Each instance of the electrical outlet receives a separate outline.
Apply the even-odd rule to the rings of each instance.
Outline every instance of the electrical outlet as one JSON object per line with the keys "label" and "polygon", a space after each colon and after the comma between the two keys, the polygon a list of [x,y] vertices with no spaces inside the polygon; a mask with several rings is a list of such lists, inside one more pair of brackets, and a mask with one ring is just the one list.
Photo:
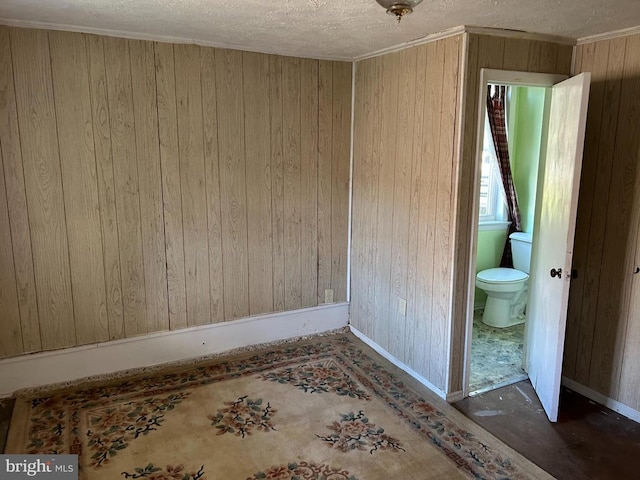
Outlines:
{"label": "electrical outlet", "polygon": [[332,289],[326,289],[325,292],[325,303],[333,303],[334,301],[334,290]]}
{"label": "electrical outlet", "polygon": [[400,298],[399,301],[399,308],[398,306],[399,313],[401,316],[406,317],[407,307],[407,303],[406,299]]}

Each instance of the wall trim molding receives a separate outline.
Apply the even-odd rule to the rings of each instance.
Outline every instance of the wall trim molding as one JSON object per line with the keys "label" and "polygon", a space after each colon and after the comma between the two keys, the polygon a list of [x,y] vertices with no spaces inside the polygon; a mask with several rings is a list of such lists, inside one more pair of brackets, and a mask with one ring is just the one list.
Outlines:
{"label": "wall trim molding", "polygon": [[544,41],[573,46],[576,46],[576,39],[557,35],[539,33],[535,33],[517,30],[513,30],[496,28],[472,26],[465,26],[465,32],[473,34],[488,35],[516,39],[535,40]]}
{"label": "wall trim molding", "polygon": [[426,36],[416,39],[398,44],[365,54],[354,57],[353,61],[356,62],[392,53],[416,46],[435,41],[458,35],[462,35],[466,31],[466,27],[462,26],[458,26],[444,31],[426,35]]}
{"label": "wall trim molding", "polygon": [[[352,325],[350,323],[349,327],[351,332],[357,337],[378,353],[397,367],[401,369],[441,398],[447,401],[449,401],[447,394],[438,388],[414,370],[399,360]],[[455,392],[449,395],[454,396],[459,392]]]}
{"label": "wall trim molding", "polygon": [[101,343],[18,356],[0,360],[0,398],[10,396],[17,390],[78,380],[84,378],[198,358],[250,346],[274,342],[322,333],[348,326],[348,303],[342,302],[286,312],[273,313],[213,324],[171,331],[159,332]]}
{"label": "wall trim molding", "polygon": [[634,409],[620,402],[610,398],[594,390],[564,376],[562,378],[562,385],[610,409],[628,418],[637,422],[640,422],[640,411]]}
{"label": "wall trim molding", "polygon": [[613,31],[580,38],[576,41],[576,45],[582,45],[599,41],[603,41],[631,35],[640,34],[640,25],[637,26]]}
{"label": "wall trim molding", "polygon": [[334,56],[319,56],[307,57],[303,55],[296,54],[296,55],[284,53],[275,50],[261,49],[253,49],[247,46],[243,46],[206,41],[193,38],[164,35],[149,34],[122,30],[87,27],[65,24],[60,24],[45,22],[20,20],[0,18],[0,25],[13,27],[72,32],[139,40],[178,44],[194,44],[199,46],[225,49],[238,50],[249,52],[287,56],[299,58],[310,58],[316,60],[341,61],[351,62],[354,59],[350,57]]}

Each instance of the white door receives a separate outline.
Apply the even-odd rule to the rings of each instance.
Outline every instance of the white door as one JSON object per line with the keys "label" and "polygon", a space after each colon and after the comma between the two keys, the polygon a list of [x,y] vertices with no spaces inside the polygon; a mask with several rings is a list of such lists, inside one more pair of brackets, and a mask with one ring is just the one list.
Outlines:
{"label": "white door", "polygon": [[528,375],[551,422],[557,421],[568,300],[571,272],[574,236],[590,80],[590,73],[583,73],[555,85],[551,89],[548,131],[542,175],[537,202],[529,288],[530,292],[527,317]]}

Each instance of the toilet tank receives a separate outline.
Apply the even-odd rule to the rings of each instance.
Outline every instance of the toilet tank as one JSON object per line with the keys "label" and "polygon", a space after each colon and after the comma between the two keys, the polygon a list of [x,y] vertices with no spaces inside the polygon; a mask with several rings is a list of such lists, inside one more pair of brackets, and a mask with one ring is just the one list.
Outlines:
{"label": "toilet tank", "polygon": [[531,250],[532,240],[532,234],[523,232],[515,232],[509,236],[511,244],[514,268],[529,274],[530,271]]}

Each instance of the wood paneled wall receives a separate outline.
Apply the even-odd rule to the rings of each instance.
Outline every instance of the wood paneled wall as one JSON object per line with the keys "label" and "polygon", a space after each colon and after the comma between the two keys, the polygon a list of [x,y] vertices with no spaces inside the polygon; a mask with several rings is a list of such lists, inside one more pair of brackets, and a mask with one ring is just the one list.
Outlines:
{"label": "wood paneled wall", "polygon": [[458,185],[459,193],[456,218],[457,226],[455,256],[455,287],[452,344],[452,367],[450,371],[451,392],[462,390],[462,377],[464,357],[464,344],[467,310],[466,286],[468,279],[469,249],[472,205],[473,177],[476,146],[480,69],[485,68],[543,73],[570,74],[573,46],[528,39],[519,39],[487,35],[469,34],[465,88],[464,123],[463,147],[460,162]]}
{"label": "wood paneled wall", "polygon": [[[352,324],[366,335],[422,375],[434,385],[448,393],[462,390],[470,225],[480,69],[486,68],[570,74],[572,47],[548,42],[474,34],[465,34],[359,62],[356,71],[352,262]],[[402,300],[407,300],[407,317],[400,313]],[[456,128],[462,114],[464,123],[461,132]],[[464,104],[460,103],[460,88],[464,91]],[[462,131],[462,152],[457,148]]]}
{"label": "wood paneled wall", "polygon": [[336,302],[346,300],[346,273],[351,91],[351,63],[299,59],[187,45],[177,45],[71,33],[0,27],[0,328],[0,356],[60,348],[322,304],[325,289],[334,289]]}
{"label": "wood paneled wall", "polygon": [[640,121],[640,34],[577,46],[575,72],[591,72],[592,78],[575,240],[574,265],[580,275],[571,284],[563,373],[573,380],[635,409],[640,409],[640,362],[640,284],[640,276],[633,273],[640,264],[640,251],[638,247],[640,220],[640,138],[637,131]]}
{"label": "wood paneled wall", "polygon": [[[397,358],[410,366],[439,388],[445,390],[448,355],[448,340],[451,311],[451,266],[454,240],[452,234],[456,163],[458,86],[463,37],[459,35],[398,52],[358,62],[356,68],[355,122],[354,141],[351,320],[354,326]],[[406,316],[401,313],[402,300],[406,300]]]}

